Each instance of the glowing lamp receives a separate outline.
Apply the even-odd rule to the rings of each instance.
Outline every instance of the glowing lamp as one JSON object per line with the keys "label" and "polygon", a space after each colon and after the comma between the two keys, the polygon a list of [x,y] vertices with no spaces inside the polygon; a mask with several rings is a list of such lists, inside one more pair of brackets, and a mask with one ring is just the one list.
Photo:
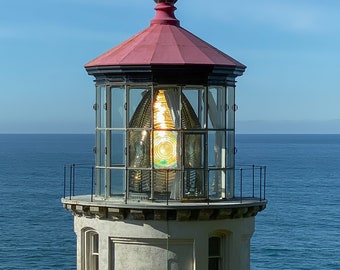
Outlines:
{"label": "glowing lamp", "polygon": [[172,119],[170,110],[165,97],[164,90],[159,90],[156,96],[153,106],[153,118],[154,122],[153,143],[152,142],[153,150],[153,163],[154,167],[160,169],[164,169],[177,168],[178,163],[177,160],[177,131],[169,131],[175,128],[175,124]]}

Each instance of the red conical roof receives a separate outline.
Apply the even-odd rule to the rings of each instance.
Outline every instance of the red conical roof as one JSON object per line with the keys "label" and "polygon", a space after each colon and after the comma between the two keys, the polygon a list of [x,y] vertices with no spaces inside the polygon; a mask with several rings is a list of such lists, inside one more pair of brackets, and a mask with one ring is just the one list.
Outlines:
{"label": "red conical roof", "polygon": [[156,9],[157,13],[150,26],[121,44],[113,48],[107,52],[86,64],[86,68],[92,67],[109,66],[162,65],[198,65],[225,66],[245,69],[246,67],[242,64],[181,27],[178,20],[174,16],[175,7],[171,4],[161,2],[157,4]]}

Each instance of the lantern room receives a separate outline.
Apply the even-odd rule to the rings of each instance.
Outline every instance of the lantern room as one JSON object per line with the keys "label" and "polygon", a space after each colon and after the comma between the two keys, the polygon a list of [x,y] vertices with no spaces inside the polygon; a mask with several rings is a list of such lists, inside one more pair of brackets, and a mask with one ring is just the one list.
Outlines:
{"label": "lantern room", "polygon": [[167,201],[172,200],[222,200],[234,197],[235,137],[235,79],[244,72],[245,66],[179,26],[181,25],[174,15],[174,1],[156,1],[156,16],[151,21],[150,26],[125,42],[86,64],[86,71],[95,77],[96,87],[96,146],[95,195],[104,199],[145,200]]}

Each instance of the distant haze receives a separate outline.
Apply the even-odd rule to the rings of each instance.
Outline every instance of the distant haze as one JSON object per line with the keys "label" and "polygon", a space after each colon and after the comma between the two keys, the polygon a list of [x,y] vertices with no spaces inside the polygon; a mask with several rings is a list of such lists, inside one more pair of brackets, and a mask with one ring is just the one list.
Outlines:
{"label": "distant haze", "polygon": [[237,133],[242,134],[340,134],[340,119],[335,120],[323,121],[266,121],[262,120],[256,121],[237,121],[236,124],[237,129]]}

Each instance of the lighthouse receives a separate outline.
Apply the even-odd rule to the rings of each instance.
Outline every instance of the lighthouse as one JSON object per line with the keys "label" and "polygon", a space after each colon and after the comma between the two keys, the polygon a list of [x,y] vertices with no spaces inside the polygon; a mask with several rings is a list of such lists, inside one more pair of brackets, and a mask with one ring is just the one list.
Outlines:
{"label": "lighthouse", "polygon": [[184,29],[175,15],[175,0],[156,0],[155,15],[147,28],[86,64],[85,69],[95,80],[95,103],[93,107],[96,115],[95,146],[95,164],[87,168],[88,174],[84,173],[84,165],[73,164],[65,167],[64,195],[62,199],[63,207],[74,214],[74,228],[77,238],[77,270],[250,270],[250,241],[255,228],[255,216],[266,207],[265,189],[266,177],[266,167],[254,165],[239,167],[235,164],[235,114],[237,110],[235,99],[236,78],[244,73],[246,66]]}

